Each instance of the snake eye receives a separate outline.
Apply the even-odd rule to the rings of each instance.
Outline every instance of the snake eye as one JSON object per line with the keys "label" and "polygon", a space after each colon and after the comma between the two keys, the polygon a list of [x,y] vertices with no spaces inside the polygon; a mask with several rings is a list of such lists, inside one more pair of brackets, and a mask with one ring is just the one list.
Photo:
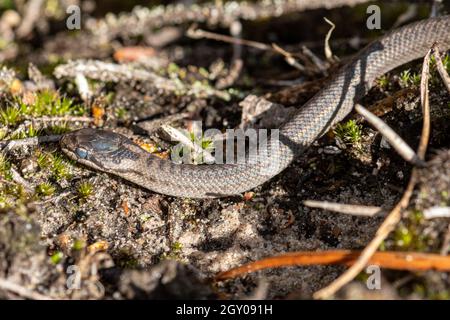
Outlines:
{"label": "snake eye", "polygon": [[83,159],[87,158],[88,152],[84,149],[78,148],[75,150],[75,154],[76,153],[78,157]]}

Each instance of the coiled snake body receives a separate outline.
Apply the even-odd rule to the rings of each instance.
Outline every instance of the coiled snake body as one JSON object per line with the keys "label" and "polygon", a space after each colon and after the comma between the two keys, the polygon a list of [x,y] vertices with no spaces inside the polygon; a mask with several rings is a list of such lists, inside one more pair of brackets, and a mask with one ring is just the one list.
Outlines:
{"label": "coiled snake body", "polygon": [[438,43],[441,50],[450,50],[450,15],[421,21],[393,31],[367,46],[351,62],[345,66],[329,81],[327,85],[294,114],[279,130],[279,141],[271,138],[267,143],[267,148],[257,153],[250,153],[246,162],[241,163],[204,165],[176,164],[168,160],[163,160],[148,153],[122,135],[107,131],[91,129],[83,129],[66,134],[60,142],[63,151],[71,158],[92,168],[116,175],[156,192],[173,196],[200,198],[206,198],[235,195],[253,188],[265,182],[283,170],[316,139],[326,132],[332,125],[341,120],[351,111],[356,101],[362,98],[370,88],[376,78],[401,65],[424,56],[434,43]]}

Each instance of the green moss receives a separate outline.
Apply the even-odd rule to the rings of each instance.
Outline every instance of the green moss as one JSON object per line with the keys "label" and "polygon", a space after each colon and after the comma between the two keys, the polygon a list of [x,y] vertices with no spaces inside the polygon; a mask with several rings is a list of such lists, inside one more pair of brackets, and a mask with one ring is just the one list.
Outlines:
{"label": "green moss", "polygon": [[450,55],[446,55],[443,60],[443,64],[447,71],[448,72],[450,72]]}
{"label": "green moss", "polygon": [[178,260],[180,259],[180,255],[182,251],[183,247],[181,243],[179,242],[174,242],[171,247],[171,250],[168,252],[166,252],[161,255],[160,260],[164,260],[169,259],[174,260]]}
{"label": "green moss", "polygon": [[406,249],[410,247],[412,242],[413,242],[413,233],[407,228],[403,226],[396,229],[394,237],[396,246],[403,249]]}
{"label": "green moss", "polygon": [[180,252],[181,251],[183,247],[181,243],[179,242],[175,242],[172,246],[172,251],[176,252]]}
{"label": "green moss", "polygon": [[12,140],[18,139],[22,139],[34,137],[38,136],[41,132],[32,125],[34,124],[30,124],[25,130],[22,130],[17,132],[10,136]]}
{"label": "green moss", "polygon": [[63,254],[63,253],[59,251],[55,253],[51,256],[50,261],[55,265],[59,264],[62,260],[64,255]]}
{"label": "green moss", "polygon": [[[54,116],[78,116],[86,113],[85,106],[74,104],[72,99],[65,97],[60,97],[57,92],[51,91],[42,91],[27,99],[32,101],[25,101],[22,97],[17,97],[7,105],[4,107],[0,108],[0,123],[9,126],[15,126],[23,120],[31,117]],[[22,135],[22,137],[28,137],[35,136],[34,132],[30,132]]]}
{"label": "green moss", "polygon": [[51,164],[51,155],[43,152],[40,152],[37,157],[37,163],[40,169],[44,169],[49,167]]}
{"label": "green moss", "polygon": [[45,182],[37,186],[36,189],[37,194],[41,196],[49,196],[53,195],[56,190],[54,186],[51,183]]}
{"label": "green moss", "polygon": [[92,194],[93,190],[93,186],[91,183],[86,181],[79,184],[77,188],[77,192],[80,198],[86,199]]}
{"label": "green moss", "polygon": [[388,88],[390,81],[389,77],[386,75],[382,75],[384,76],[379,77],[377,81],[378,84],[381,88],[386,89]]}
{"label": "green moss", "polygon": [[420,84],[421,78],[420,74],[416,73],[412,73],[410,69],[408,69],[403,71],[402,71],[399,76],[400,84],[403,87],[410,87],[411,85],[416,86],[417,86]]}
{"label": "green moss", "polygon": [[179,71],[180,73],[181,68],[176,64],[172,62],[168,65],[167,70],[167,74],[173,74],[178,75]]}
{"label": "green moss", "polygon": [[[184,151],[188,152],[192,162],[196,164],[200,164],[205,163],[207,159],[205,159],[205,154],[202,152],[195,153],[191,147],[184,145],[182,148],[179,144],[174,147],[172,147],[170,151],[172,155],[181,158],[184,156]],[[202,134],[201,136],[196,136],[194,132],[189,132],[188,135],[190,141],[199,146],[206,152],[211,154],[214,150],[214,144],[210,137],[206,137]]]}
{"label": "green moss", "polygon": [[360,143],[361,142],[362,134],[361,125],[360,125],[354,120],[350,120],[344,123],[339,123],[334,130],[335,135],[342,141],[349,144],[356,145]]}
{"label": "green moss", "polygon": [[424,217],[422,212],[418,210],[410,212],[408,216],[404,219],[402,221],[395,230],[393,234],[394,246],[397,249],[405,251],[423,251],[427,249],[428,245],[428,240],[427,236],[424,236],[423,227],[424,229]]}
{"label": "green moss", "polygon": [[3,125],[7,125],[12,126],[17,124],[21,119],[21,110],[14,106],[6,106],[6,108],[0,110],[0,121]]}
{"label": "green moss", "polygon": [[67,179],[71,177],[70,167],[69,164],[64,157],[58,154],[51,154],[42,152],[38,154],[37,159],[38,166],[43,170],[47,169],[51,171],[53,178],[58,181],[62,179]]}
{"label": "green moss", "polygon": [[76,251],[80,251],[84,249],[86,246],[86,242],[82,239],[76,239],[73,244],[72,249]]}
{"label": "green moss", "polygon": [[11,174],[10,170],[11,168],[11,164],[7,158],[4,154],[0,153],[0,176],[8,180],[11,180]]}
{"label": "green moss", "polygon": [[428,298],[431,300],[450,300],[450,291],[448,290],[444,290],[442,291],[434,292],[428,295]]}
{"label": "green moss", "polygon": [[57,154],[53,156],[53,165],[51,170],[52,170],[53,175],[56,179],[57,180],[70,178],[71,177],[70,168],[68,164],[64,159],[63,157]]}
{"label": "green moss", "polygon": [[127,112],[127,111],[124,107],[120,107],[115,110],[115,114],[117,118],[122,120],[126,118]]}
{"label": "green moss", "polygon": [[56,93],[52,91],[43,91],[35,95],[35,100],[31,103],[26,103],[19,98],[16,101],[20,108],[22,114],[33,116],[52,116],[75,115],[80,115],[86,113],[83,107],[79,105],[75,105],[72,100],[66,97],[61,97]]}

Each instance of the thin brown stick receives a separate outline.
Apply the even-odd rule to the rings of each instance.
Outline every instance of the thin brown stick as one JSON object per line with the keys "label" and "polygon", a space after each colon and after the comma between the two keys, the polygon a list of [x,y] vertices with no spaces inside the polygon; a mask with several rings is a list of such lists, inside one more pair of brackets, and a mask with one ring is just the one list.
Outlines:
{"label": "thin brown stick", "polygon": [[196,29],[195,25],[187,30],[186,35],[191,38],[196,39],[201,39],[201,38],[213,40],[220,41],[228,43],[233,44],[243,45],[255,48],[260,50],[271,51],[275,50],[269,45],[264,43],[243,39],[215,33],[201,29]]}
{"label": "thin brown stick", "polygon": [[228,36],[207,31],[201,29],[197,29],[193,25],[186,33],[187,36],[195,39],[199,39],[203,38],[208,39],[230,43],[236,45],[243,45],[255,48],[260,50],[269,51],[280,54],[284,56],[287,63],[293,67],[301,71],[306,71],[305,67],[298,62],[293,56],[293,55],[275,44],[269,45],[264,43],[233,37]]}
{"label": "thin brown stick", "polygon": [[[240,266],[218,274],[215,278],[218,281],[229,279],[244,275],[253,272],[272,268],[293,267],[316,265],[333,265],[340,264],[350,266],[356,262],[362,251],[340,250],[311,252],[310,251],[294,252],[266,258]],[[450,256],[444,256],[437,254],[431,254],[415,252],[399,252],[388,251],[384,252],[377,252],[369,258],[368,263],[372,265],[377,265],[382,268],[400,270],[404,270],[425,271],[429,270],[450,271]]]}
{"label": "thin brown stick", "polygon": [[302,202],[306,206],[314,208],[318,208],[330,211],[346,214],[358,216],[362,216],[371,217],[382,212],[384,210],[380,207],[374,206],[368,206],[348,204],[337,203],[333,202],[323,201],[306,200]]}
{"label": "thin brown stick", "polygon": [[[407,208],[415,186],[418,176],[417,168],[413,168],[409,182],[405,191],[401,199],[388,215],[378,230],[375,236],[362,252],[357,261],[347,270],[330,284],[326,287],[316,292],[313,296],[317,299],[324,299],[334,294],[345,285],[351,281],[363,270],[377,250],[380,245],[393,230],[401,218],[402,212]],[[429,64],[431,51],[430,49],[424,59],[422,71],[421,86],[421,99],[423,114],[423,125],[421,137],[417,153],[420,159],[424,159],[429,139],[430,131],[430,122],[429,105],[428,88]]]}

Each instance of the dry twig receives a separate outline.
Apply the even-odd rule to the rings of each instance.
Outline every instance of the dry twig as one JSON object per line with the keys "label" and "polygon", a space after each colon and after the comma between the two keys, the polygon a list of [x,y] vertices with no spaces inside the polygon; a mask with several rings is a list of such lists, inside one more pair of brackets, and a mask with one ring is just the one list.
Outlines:
{"label": "dry twig", "polygon": [[365,216],[370,217],[380,213],[383,209],[379,207],[375,206],[369,206],[357,205],[345,204],[322,201],[307,200],[303,202],[306,206],[314,208],[318,208],[331,211],[335,211],[335,212],[347,214],[359,216]]}

